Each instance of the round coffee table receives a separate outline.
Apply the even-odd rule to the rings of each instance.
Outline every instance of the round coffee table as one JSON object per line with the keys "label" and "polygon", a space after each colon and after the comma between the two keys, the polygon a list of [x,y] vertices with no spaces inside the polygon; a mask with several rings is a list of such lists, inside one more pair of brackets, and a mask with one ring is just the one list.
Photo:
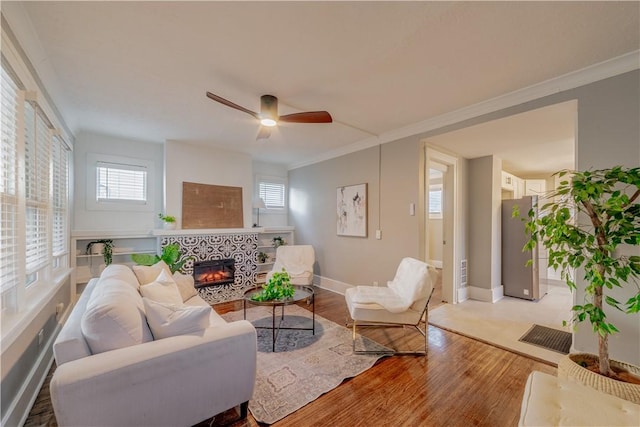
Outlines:
{"label": "round coffee table", "polygon": [[[315,304],[314,291],[311,286],[293,285],[294,289],[294,295],[288,298],[282,299],[263,301],[257,301],[250,299],[255,295],[262,291],[262,287],[256,287],[245,291],[243,298],[243,316],[246,321],[247,303],[257,306],[268,306],[272,307],[272,327],[255,326],[259,329],[272,329],[272,351],[275,352],[275,345],[279,331],[282,329],[311,330],[315,336]],[[307,299],[307,304],[311,304],[312,308],[312,326],[309,328],[295,327],[281,327],[284,317],[284,307]],[[281,312],[280,319],[276,328],[276,308],[281,306]]]}

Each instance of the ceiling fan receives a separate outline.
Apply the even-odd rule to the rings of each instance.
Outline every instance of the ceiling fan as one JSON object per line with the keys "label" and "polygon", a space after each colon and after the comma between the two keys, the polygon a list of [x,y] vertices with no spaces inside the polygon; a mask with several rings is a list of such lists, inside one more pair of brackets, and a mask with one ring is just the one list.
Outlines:
{"label": "ceiling fan", "polygon": [[280,116],[278,114],[278,98],[272,95],[262,95],[260,113],[257,113],[236,104],[210,92],[205,93],[211,99],[227,106],[246,113],[259,120],[261,126],[256,139],[264,139],[269,138],[271,132],[269,128],[276,126],[278,122],[303,123],[332,123],[332,116],[326,111],[313,111],[289,114]]}

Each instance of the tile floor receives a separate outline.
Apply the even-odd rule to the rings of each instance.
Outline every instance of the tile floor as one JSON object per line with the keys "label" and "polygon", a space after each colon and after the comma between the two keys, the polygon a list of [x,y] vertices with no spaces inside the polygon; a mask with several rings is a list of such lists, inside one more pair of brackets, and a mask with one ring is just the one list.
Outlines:
{"label": "tile floor", "polygon": [[493,344],[499,347],[532,357],[554,364],[561,358],[562,354],[518,341],[534,324],[570,331],[570,326],[562,327],[562,320],[570,320],[571,314],[572,298],[571,293],[566,286],[549,286],[549,293],[537,301],[531,301],[510,297],[506,297],[493,304],[485,302],[470,300],[454,305],[446,303],[429,311],[429,323],[442,328]]}

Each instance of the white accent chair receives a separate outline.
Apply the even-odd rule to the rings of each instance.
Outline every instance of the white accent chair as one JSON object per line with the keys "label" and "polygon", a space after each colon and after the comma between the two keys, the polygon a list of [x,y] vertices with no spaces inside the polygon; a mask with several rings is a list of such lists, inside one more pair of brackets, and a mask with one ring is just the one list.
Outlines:
{"label": "white accent chair", "polygon": [[291,283],[295,285],[311,285],[313,282],[313,265],[315,261],[315,253],[312,245],[282,245],[277,248],[276,253],[276,259],[272,269],[266,276],[267,281],[272,277],[275,272],[281,272],[283,268],[289,274]]}
{"label": "white accent chair", "polygon": [[[353,352],[359,354],[382,353],[378,351],[356,350],[356,344],[357,328],[366,326],[385,327],[398,327],[411,326],[424,336],[424,350],[408,351],[393,350],[382,352],[397,355],[427,355],[427,306],[433,292],[433,286],[437,277],[437,270],[430,265],[416,259],[407,257],[402,259],[393,280],[387,283],[387,287],[361,286],[353,287],[346,291],[345,297],[349,313],[352,320],[353,336]],[[419,328],[424,320],[424,329]]]}

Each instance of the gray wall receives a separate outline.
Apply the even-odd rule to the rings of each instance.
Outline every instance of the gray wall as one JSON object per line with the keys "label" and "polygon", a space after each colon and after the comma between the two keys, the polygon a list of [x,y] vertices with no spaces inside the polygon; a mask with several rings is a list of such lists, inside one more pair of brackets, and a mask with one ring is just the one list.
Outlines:
{"label": "gray wall", "polygon": [[[414,138],[406,138],[380,147],[375,147],[294,170],[289,171],[290,199],[290,222],[296,229],[296,244],[313,244],[316,252],[316,265],[315,274],[350,284],[371,284],[374,280],[382,284],[392,279],[401,258],[407,256],[418,257],[418,216],[409,216],[409,203],[418,204],[419,177],[419,146]],[[366,238],[336,236],[336,191],[339,186],[368,183],[368,232]],[[376,228],[382,230],[382,241],[375,238]],[[381,165],[380,171],[381,185],[378,178],[379,158]]]}
{"label": "gray wall", "polygon": [[468,286],[490,289],[500,286],[501,282],[501,203],[500,182],[501,160],[492,155],[469,160],[468,189],[470,210],[468,219],[469,229],[469,239],[468,250],[470,262],[468,269]]}

